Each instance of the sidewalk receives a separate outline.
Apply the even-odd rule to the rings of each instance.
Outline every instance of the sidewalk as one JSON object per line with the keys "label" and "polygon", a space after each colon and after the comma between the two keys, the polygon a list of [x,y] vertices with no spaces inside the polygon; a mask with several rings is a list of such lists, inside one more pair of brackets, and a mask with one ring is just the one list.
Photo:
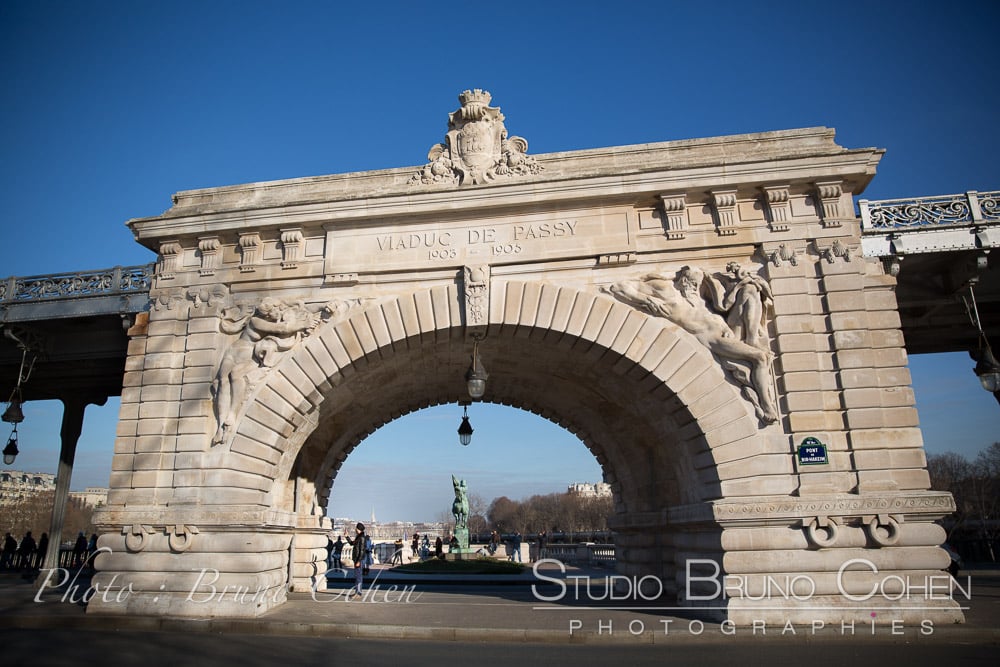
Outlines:
{"label": "sidewalk", "polygon": [[290,593],[288,602],[256,619],[206,619],[206,620],[86,615],[84,606],[72,600],[79,599],[87,585],[81,582],[78,591],[44,591],[36,602],[36,586],[16,574],[0,574],[0,628],[170,631],[170,633],[211,632],[209,633],[362,638],[571,643],[697,643],[744,641],[858,641],[864,642],[912,643],[921,641],[1000,644],[1000,570],[976,571],[972,575],[973,596],[971,601],[963,600],[967,623],[945,627],[935,626],[930,636],[922,635],[920,626],[903,628],[897,635],[888,626],[872,628],[867,617],[858,619],[853,629],[830,625],[818,630],[801,625],[790,631],[780,626],[766,628],[763,634],[750,628],[733,628],[677,609],[659,607],[663,602],[651,602],[628,609],[615,605],[615,602],[589,600],[586,592],[575,602],[571,579],[564,590],[553,578],[593,576],[592,598],[602,597],[609,571],[569,568],[560,574],[557,569],[543,569],[538,572],[549,581],[536,578],[530,568],[522,575],[507,576],[403,575],[377,565],[366,582],[366,597],[346,603],[344,596],[348,582],[333,581],[330,591]]}

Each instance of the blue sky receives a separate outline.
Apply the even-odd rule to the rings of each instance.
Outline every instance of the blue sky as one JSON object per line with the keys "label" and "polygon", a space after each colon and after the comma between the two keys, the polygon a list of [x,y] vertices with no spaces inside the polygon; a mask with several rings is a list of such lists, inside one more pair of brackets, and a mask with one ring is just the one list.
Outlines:
{"label": "blue sky", "polygon": [[[124,221],[169,209],[171,193],[186,189],[423,164],[429,146],[441,140],[460,91],[475,87],[490,89],[511,133],[527,138],[529,154],[822,125],[836,128],[840,145],[888,149],[865,198],[875,199],[999,189],[997,170],[1000,48],[994,35],[1000,8],[995,2],[713,2],[519,2],[459,4],[212,1],[90,2],[3,0],[0,11],[0,275],[30,275],[152,262],[152,253],[134,243]],[[362,444],[346,462],[334,488],[335,514],[386,519],[433,519],[451,505],[450,472],[466,473],[472,490],[487,498],[559,491],[573,481],[596,481],[601,472],[581,444],[565,431],[509,409],[474,406],[475,444],[457,451],[458,408],[445,406],[396,421]],[[1000,437],[1000,408],[977,384],[964,353],[910,359],[927,450],[973,454]],[[89,410],[74,474],[73,488],[107,483],[117,401]],[[17,468],[54,471],[58,446],[59,404],[27,405]]]}

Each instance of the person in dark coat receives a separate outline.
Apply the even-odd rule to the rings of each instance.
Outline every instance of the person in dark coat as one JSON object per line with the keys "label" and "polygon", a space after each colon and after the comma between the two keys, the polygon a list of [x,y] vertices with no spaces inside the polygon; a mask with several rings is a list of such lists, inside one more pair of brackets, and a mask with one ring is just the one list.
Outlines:
{"label": "person in dark coat", "polygon": [[85,559],[87,550],[87,539],[83,531],[79,532],[73,548],[73,555],[72,566],[75,567],[82,565]]}
{"label": "person in dark coat", "polygon": [[20,544],[18,550],[18,568],[30,568],[32,564],[37,545],[32,535],[31,531],[27,531]]}
{"label": "person in dark coat", "polygon": [[356,524],[356,535],[353,541],[347,536],[347,541],[352,547],[351,553],[353,562],[355,578],[355,586],[348,595],[346,600],[350,601],[353,597],[362,595],[363,571],[367,556],[366,552],[367,538],[365,531],[365,526],[360,522]]}
{"label": "person in dark coat", "polygon": [[16,539],[12,537],[11,533],[7,531],[4,540],[2,555],[0,558],[0,568],[5,569],[13,568],[15,563],[15,555],[17,551],[17,543]]}
{"label": "person in dark coat", "polygon": [[34,567],[37,568],[41,568],[44,563],[48,547],[49,539],[47,533],[43,533],[38,543],[37,552]]}

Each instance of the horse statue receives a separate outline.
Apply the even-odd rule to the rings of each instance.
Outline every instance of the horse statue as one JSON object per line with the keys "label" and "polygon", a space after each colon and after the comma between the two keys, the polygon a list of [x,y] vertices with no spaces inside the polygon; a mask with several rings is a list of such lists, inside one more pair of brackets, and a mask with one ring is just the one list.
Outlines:
{"label": "horse statue", "polygon": [[455,499],[453,503],[452,510],[455,519],[456,529],[461,528],[467,528],[467,524],[469,511],[469,505],[467,493],[467,488],[465,480],[459,480],[452,474],[453,485],[455,493]]}

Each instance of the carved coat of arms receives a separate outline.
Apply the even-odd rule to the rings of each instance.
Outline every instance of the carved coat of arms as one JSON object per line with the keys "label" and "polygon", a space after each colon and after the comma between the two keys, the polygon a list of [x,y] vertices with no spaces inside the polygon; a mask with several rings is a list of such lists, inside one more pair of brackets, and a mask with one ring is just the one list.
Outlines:
{"label": "carved coat of arms", "polygon": [[520,137],[508,137],[503,115],[498,107],[490,107],[491,96],[489,92],[476,89],[463,91],[459,96],[461,108],[449,114],[449,124],[445,142],[434,145],[428,153],[429,162],[411,179],[411,183],[422,183],[457,182],[461,184],[480,184],[492,181],[497,178],[538,173],[543,168],[531,157],[526,155],[527,141]]}

